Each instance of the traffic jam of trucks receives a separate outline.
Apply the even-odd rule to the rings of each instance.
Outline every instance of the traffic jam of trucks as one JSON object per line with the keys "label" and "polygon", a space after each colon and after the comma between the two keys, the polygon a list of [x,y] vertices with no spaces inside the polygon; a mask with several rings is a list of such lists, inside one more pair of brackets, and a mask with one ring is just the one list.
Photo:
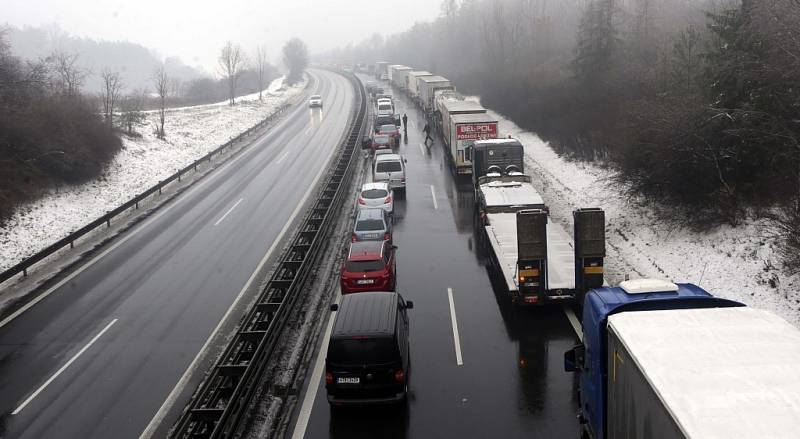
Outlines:
{"label": "traffic jam of trucks", "polygon": [[[499,132],[498,122],[479,103],[461,96],[447,78],[407,66],[381,62],[359,65],[360,71],[376,78],[365,85],[372,96],[384,95],[390,89],[407,94],[420,108],[440,136],[453,176],[470,180],[474,196],[476,227],[494,272],[513,303],[522,307],[557,303],[578,313],[575,323],[580,343],[564,354],[564,373],[576,373],[580,411],[576,415],[580,439],[799,438],[800,426],[800,330],[771,313],[712,295],[698,286],[653,279],[627,280],[609,287],[603,274],[606,255],[604,210],[594,206],[573,210],[572,233],[550,217],[545,201],[526,173],[524,144]],[[342,302],[350,309],[367,308],[366,301],[380,302],[385,316],[370,322],[392,366],[379,390],[359,387],[363,372],[341,373],[330,360],[326,382],[331,404],[358,402],[372,403],[404,401],[410,372],[407,310],[414,306],[396,293],[364,299],[364,303]],[[379,268],[374,286],[382,293],[394,290],[394,242],[385,221],[369,220],[381,233],[373,233],[382,244],[370,246],[354,239],[349,260],[341,270],[351,279],[369,279],[353,271],[371,264]],[[366,183],[359,199],[359,212],[375,203],[377,219],[391,217],[396,186],[392,171],[401,176],[405,190],[405,159],[386,150],[379,160],[395,160],[388,175],[373,168],[373,180],[378,177],[389,184]],[[374,123],[394,123],[399,127],[399,115],[381,112]],[[353,284],[352,291],[375,291],[365,282]],[[343,350],[332,341],[327,354],[335,358]],[[364,319],[349,310],[346,318],[341,312],[336,319]],[[344,329],[336,343],[351,343]],[[367,391],[369,398],[359,401],[358,389]],[[346,327],[344,320],[335,327]]]}

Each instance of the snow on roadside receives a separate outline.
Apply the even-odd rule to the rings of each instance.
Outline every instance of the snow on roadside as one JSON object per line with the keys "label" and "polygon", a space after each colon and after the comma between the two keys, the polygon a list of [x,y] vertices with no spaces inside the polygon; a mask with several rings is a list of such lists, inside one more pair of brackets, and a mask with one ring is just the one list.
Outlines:
{"label": "snow on roadside", "polygon": [[654,210],[640,207],[628,200],[622,189],[612,181],[612,171],[584,162],[569,161],[557,155],[549,145],[533,133],[525,131],[501,115],[490,110],[491,115],[498,117],[500,134],[518,138],[525,146],[527,173],[533,174],[534,182],[540,189],[554,220],[571,230],[573,210],[580,207],[599,207],[605,210],[607,223],[606,232],[608,255],[606,261],[609,283],[616,284],[628,274],[632,277],[656,277],[698,284],[713,294],[777,313],[795,325],[800,327],[800,278],[781,273],[777,245],[770,236],[767,223],[762,220],[751,220],[738,227],[723,226],[711,232],[700,233],[662,222]]}
{"label": "snow on roadside", "polygon": [[0,230],[0,271],[4,270],[127,201],[267,117],[292,97],[302,92],[306,83],[285,88],[282,77],[272,81],[265,94],[263,103],[258,101],[258,93],[237,98],[237,104],[232,108],[225,102],[215,104],[169,109],[166,118],[166,140],[160,140],[155,137],[156,112],[148,112],[146,121],[137,130],[143,137],[133,139],[123,136],[123,147],[99,178],[84,184],[60,189],[19,208]]}

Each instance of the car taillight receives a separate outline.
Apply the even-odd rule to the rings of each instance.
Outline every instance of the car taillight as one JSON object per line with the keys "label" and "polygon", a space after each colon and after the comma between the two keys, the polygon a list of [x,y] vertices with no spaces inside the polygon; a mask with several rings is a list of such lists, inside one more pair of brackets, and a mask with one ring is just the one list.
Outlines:
{"label": "car taillight", "polygon": [[390,232],[389,234],[388,232],[384,234],[384,240],[386,241],[391,239],[391,237]]}
{"label": "car taillight", "polygon": [[365,200],[361,197],[359,197],[358,202],[358,204],[363,205],[367,204],[366,203]]}
{"label": "car taillight", "polygon": [[331,384],[333,383],[333,376],[331,372],[326,372],[325,380],[326,384],[330,385]]}
{"label": "car taillight", "polygon": [[384,199],[384,203],[391,203],[392,201],[392,197],[390,196],[392,195],[388,196]]}
{"label": "car taillight", "polygon": [[395,372],[394,377],[395,381],[398,383],[403,384],[405,380],[405,375],[403,370],[401,369],[400,369]]}
{"label": "car taillight", "polygon": [[357,240],[357,237],[355,233],[353,233],[351,237],[351,241],[354,242],[358,241]]}
{"label": "car taillight", "polygon": [[405,177],[402,177],[401,180],[402,183],[405,183],[406,179]]}

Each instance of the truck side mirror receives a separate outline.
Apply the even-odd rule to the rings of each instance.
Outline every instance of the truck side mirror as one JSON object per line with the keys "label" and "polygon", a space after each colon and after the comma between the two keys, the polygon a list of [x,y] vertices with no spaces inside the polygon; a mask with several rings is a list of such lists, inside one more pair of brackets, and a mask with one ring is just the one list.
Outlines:
{"label": "truck side mirror", "polygon": [[408,309],[413,309],[414,307],[413,301],[407,300],[406,303],[405,308]]}
{"label": "truck side mirror", "polygon": [[364,136],[362,140],[361,147],[363,149],[368,149],[370,146],[371,141],[369,137],[368,136]]}
{"label": "truck side mirror", "polygon": [[339,305],[335,303],[331,305],[330,306],[330,310],[333,312],[338,311],[339,307]]}
{"label": "truck side mirror", "polygon": [[564,368],[566,372],[574,372],[582,370],[584,365],[585,351],[585,347],[582,343],[565,352],[564,357]]}

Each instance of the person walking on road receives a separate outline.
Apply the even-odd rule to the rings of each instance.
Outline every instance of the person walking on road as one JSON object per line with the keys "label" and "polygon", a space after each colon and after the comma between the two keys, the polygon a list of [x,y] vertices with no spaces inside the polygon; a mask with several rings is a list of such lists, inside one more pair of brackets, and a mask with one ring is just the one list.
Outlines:
{"label": "person walking on road", "polygon": [[424,142],[426,146],[429,139],[430,139],[431,143],[434,143],[434,139],[430,136],[431,129],[427,121],[423,129],[426,135],[425,140]]}
{"label": "person walking on road", "polygon": [[406,113],[404,113],[402,117],[402,121],[404,130],[404,132],[407,132],[407,123],[408,119]]}

